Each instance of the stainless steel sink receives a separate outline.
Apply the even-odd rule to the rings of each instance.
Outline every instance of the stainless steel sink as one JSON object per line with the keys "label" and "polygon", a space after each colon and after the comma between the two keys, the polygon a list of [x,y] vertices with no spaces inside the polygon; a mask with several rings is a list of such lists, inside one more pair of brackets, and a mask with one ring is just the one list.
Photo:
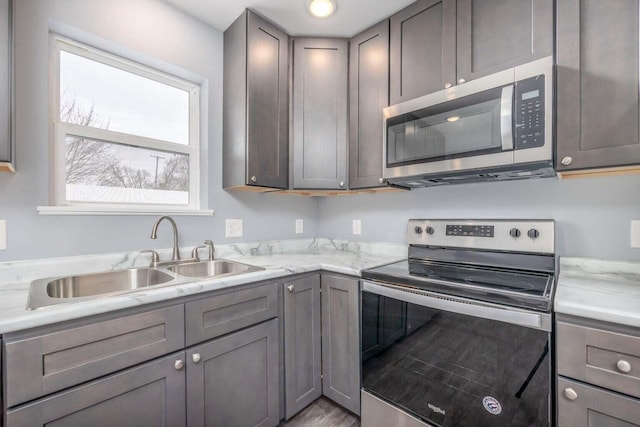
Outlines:
{"label": "stainless steel sink", "polygon": [[192,282],[198,279],[232,275],[264,270],[262,268],[225,260],[214,260],[212,261],[186,262],[166,266],[134,268],[62,277],[39,279],[31,282],[26,309],[37,309],[58,304],[91,300],[104,296],[110,296],[142,290],[157,286],[170,286]]}
{"label": "stainless steel sink", "polygon": [[264,269],[236,262],[224,260],[214,260],[210,261],[204,261],[174,265],[167,268],[177,274],[182,276],[203,278],[252,272],[262,270]]}
{"label": "stainless steel sink", "polygon": [[145,268],[131,268],[133,269],[119,270],[99,273],[65,277],[53,280],[47,283],[46,290],[48,296],[54,298],[75,298],[99,295],[108,293],[133,290],[166,283],[174,279],[174,276],[157,269]]}

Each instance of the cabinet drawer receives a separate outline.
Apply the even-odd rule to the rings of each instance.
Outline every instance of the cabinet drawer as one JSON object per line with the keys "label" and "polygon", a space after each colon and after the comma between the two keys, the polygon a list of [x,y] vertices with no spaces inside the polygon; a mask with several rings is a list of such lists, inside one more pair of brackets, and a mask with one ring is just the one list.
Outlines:
{"label": "cabinet drawer", "polygon": [[24,339],[6,340],[5,348],[6,403],[8,407],[84,382],[183,348],[184,344],[184,311],[183,304],[166,308],[120,318]]}
{"label": "cabinet drawer", "polygon": [[564,378],[558,377],[558,400],[557,404],[558,420],[558,427],[588,426],[599,427],[625,427],[640,426],[640,400],[632,398]]}
{"label": "cabinet drawer", "polygon": [[186,342],[189,346],[278,316],[278,283],[274,282],[248,289],[231,292],[192,302],[186,304]]}
{"label": "cabinet drawer", "polygon": [[581,380],[589,383],[640,398],[640,337],[613,332],[561,322],[557,322],[558,374]]}

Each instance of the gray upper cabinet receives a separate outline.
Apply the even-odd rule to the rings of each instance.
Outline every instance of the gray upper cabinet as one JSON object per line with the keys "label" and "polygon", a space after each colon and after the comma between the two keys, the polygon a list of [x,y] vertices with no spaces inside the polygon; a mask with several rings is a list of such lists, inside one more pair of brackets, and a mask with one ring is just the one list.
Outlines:
{"label": "gray upper cabinet", "polygon": [[232,188],[248,186],[286,189],[288,185],[288,54],[289,43],[287,34],[252,11],[247,10],[225,31],[224,36],[223,167],[223,184],[225,188]]}
{"label": "gray upper cabinet", "polygon": [[388,105],[389,99],[389,20],[386,20],[350,39],[349,81],[350,126],[349,143],[349,188],[354,189],[382,186],[382,144],[383,140],[382,127],[382,109]]}
{"label": "gray upper cabinet", "polygon": [[322,395],[321,365],[321,309],[320,274],[315,274],[284,282],[284,340],[286,415],[287,420]]}
{"label": "gray upper cabinet", "polygon": [[185,352],[179,352],[122,372],[7,411],[6,418],[6,427],[41,426],[71,427],[84,426],[111,426],[134,427],[150,426],[167,427],[178,427],[186,425],[185,407],[185,372],[179,363],[184,363]]}
{"label": "gray upper cabinet", "polygon": [[553,51],[553,0],[457,0],[457,80],[458,84],[541,58],[552,55]]}
{"label": "gray upper cabinet", "polygon": [[347,189],[347,87],[348,41],[335,39],[323,39],[297,38],[293,41],[293,96],[292,113],[293,189]]}
{"label": "gray upper cabinet", "polygon": [[321,278],[322,298],[322,348],[323,394],[355,414],[360,415],[360,341],[359,326],[360,322],[359,309],[359,283],[358,279],[330,274],[322,274]]}
{"label": "gray upper cabinet", "polygon": [[186,386],[187,390],[187,424],[191,427],[233,426],[237,427],[270,426],[277,426],[279,421],[279,348],[280,344],[277,319],[271,320],[191,348],[187,352]]}
{"label": "gray upper cabinet", "polygon": [[11,83],[12,77],[12,59],[11,4],[11,0],[0,0],[0,171],[14,171],[14,148],[12,144],[12,129],[11,125],[12,95]]}
{"label": "gray upper cabinet", "polygon": [[456,9],[455,0],[418,0],[418,1],[390,17],[390,103],[395,104],[442,89],[449,84],[455,84],[456,36]]}
{"label": "gray upper cabinet", "polygon": [[589,0],[562,0],[557,3],[557,168],[559,172],[581,169],[610,167],[640,164],[639,65],[639,6],[637,0],[619,0],[612,2]]}

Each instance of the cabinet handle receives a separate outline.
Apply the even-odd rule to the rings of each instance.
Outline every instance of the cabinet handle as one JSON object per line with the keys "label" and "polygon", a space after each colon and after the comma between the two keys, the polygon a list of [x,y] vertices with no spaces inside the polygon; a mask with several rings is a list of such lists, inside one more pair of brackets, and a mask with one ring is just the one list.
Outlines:
{"label": "cabinet handle", "polygon": [[256,176],[252,176],[250,179],[250,180],[252,183],[256,183],[257,182],[257,178]]}
{"label": "cabinet handle", "polygon": [[291,293],[293,293],[295,288],[294,289],[294,285],[291,285],[287,286],[288,291]]}
{"label": "cabinet handle", "polygon": [[466,82],[467,81],[463,78],[460,78],[458,81],[459,84],[462,84]]}
{"label": "cabinet handle", "polygon": [[195,353],[192,355],[192,359],[194,363],[196,363],[200,362],[201,358],[201,355],[199,353]]}
{"label": "cabinet handle", "polygon": [[452,86],[452,84],[450,83],[446,83],[444,86],[445,89],[451,88]]}
{"label": "cabinet handle", "polygon": [[174,366],[176,370],[181,370],[184,366],[184,361],[182,360],[176,360]]}
{"label": "cabinet handle", "polygon": [[568,156],[564,156],[566,157],[562,158],[561,163],[562,165],[567,166],[571,164],[573,160],[572,157]]}
{"label": "cabinet handle", "polygon": [[379,178],[379,180],[378,180],[380,184],[384,184],[385,183],[385,179],[383,178]]}
{"label": "cabinet handle", "polygon": [[565,388],[564,390],[564,394],[566,398],[572,401],[576,400],[578,396],[576,392],[571,388]]}
{"label": "cabinet handle", "polygon": [[629,373],[631,370],[631,366],[629,362],[625,360],[619,360],[616,364],[617,369],[622,372],[625,373]]}
{"label": "cabinet handle", "polygon": [[344,182],[340,182],[339,184],[340,188],[344,188],[345,187],[345,183]]}

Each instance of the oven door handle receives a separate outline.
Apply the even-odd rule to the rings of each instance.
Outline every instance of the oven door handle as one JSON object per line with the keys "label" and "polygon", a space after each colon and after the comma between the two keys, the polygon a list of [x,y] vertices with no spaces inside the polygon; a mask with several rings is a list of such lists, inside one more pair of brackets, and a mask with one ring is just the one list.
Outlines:
{"label": "oven door handle", "polygon": [[527,312],[510,308],[488,305],[469,300],[444,295],[440,297],[427,292],[389,284],[380,285],[363,279],[362,284],[362,291],[368,292],[402,301],[427,307],[470,316],[494,320],[540,330],[551,331],[551,318],[550,314]]}

